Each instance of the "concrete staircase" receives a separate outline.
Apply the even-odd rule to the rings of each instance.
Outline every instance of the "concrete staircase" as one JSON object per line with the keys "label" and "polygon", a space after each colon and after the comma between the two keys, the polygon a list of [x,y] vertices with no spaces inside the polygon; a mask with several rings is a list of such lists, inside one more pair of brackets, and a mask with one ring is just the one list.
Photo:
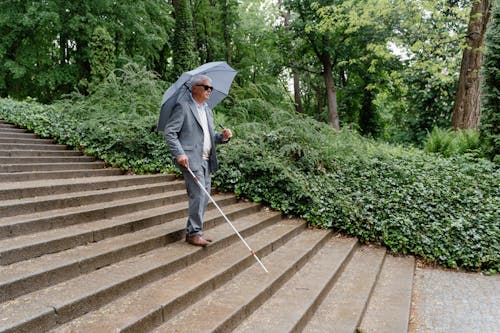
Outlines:
{"label": "concrete staircase", "polygon": [[119,169],[105,168],[103,163],[0,121],[0,332],[328,332],[407,332],[414,270],[414,258],[388,256],[383,248],[360,245],[356,239],[343,237],[326,230],[308,229],[304,220],[287,218],[258,204],[239,200],[229,194],[214,194],[214,198],[269,269],[269,274],[264,272],[216,210],[210,205],[206,215],[205,233],[216,240],[206,248],[193,247],[183,241],[187,203],[183,182],[170,175],[123,175]]}

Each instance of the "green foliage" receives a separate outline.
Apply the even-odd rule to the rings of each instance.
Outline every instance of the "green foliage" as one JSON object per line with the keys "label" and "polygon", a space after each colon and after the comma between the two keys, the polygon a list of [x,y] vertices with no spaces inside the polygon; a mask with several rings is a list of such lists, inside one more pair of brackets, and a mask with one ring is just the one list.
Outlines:
{"label": "green foliage", "polygon": [[195,47],[200,63],[204,63],[214,61],[227,60],[230,64],[233,46],[233,36],[239,19],[237,10],[238,4],[235,0],[220,0],[216,1],[202,0],[196,0],[190,3],[193,9]]}
{"label": "green foliage", "polygon": [[170,155],[161,135],[155,131],[160,100],[165,88],[164,84],[142,66],[135,64],[127,64],[123,70],[116,70],[98,85],[95,93],[87,97],[75,93],[67,98],[50,105],[42,105],[32,101],[16,102],[10,99],[3,99],[0,108],[0,117],[33,131],[43,137],[54,137],[57,142],[66,144],[102,159],[110,165],[138,173],[161,172],[172,172],[174,169]]}
{"label": "green foliage", "polygon": [[117,69],[110,73],[106,79],[98,85],[98,89],[89,97],[76,93],[68,95],[66,99],[62,99],[58,103],[63,104],[68,110],[72,108],[75,103],[80,107],[71,112],[84,119],[99,114],[106,114],[111,115],[115,114],[128,115],[150,116],[157,114],[162,94],[166,88],[166,84],[158,79],[156,74],[147,70],[144,66],[134,63],[129,63],[121,69]]}
{"label": "green foliage", "polygon": [[[238,23],[238,29],[234,30],[233,38],[235,46],[232,59],[232,63],[239,71],[236,80],[240,83],[268,83],[275,84],[279,76],[283,69],[283,58],[287,57],[287,53],[279,51],[278,44],[281,36],[276,31],[273,25],[278,19],[277,14],[276,5],[270,2],[259,0],[246,0],[240,1],[238,13],[240,20]],[[287,47],[291,46],[287,43]]]}
{"label": "green foliage", "polygon": [[139,59],[151,69],[159,59],[159,53],[166,41],[167,33],[172,27],[172,19],[168,2],[162,1],[138,1],[86,0],[76,1],[48,0],[46,1],[3,1],[0,16],[0,29],[2,36],[0,43],[0,96],[11,96],[16,98],[33,97],[44,102],[50,102],[64,94],[72,92],[75,88],[87,89],[92,69],[96,70],[96,56],[102,61],[102,56],[97,56],[93,47],[98,40],[91,40],[98,26],[108,31],[109,36],[100,35],[100,44],[106,43],[106,56],[111,64],[111,46],[109,42],[113,43],[116,60],[122,57]]}
{"label": "green foliage", "polygon": [[458,76],[462,51],[462,46],[465,41],[469,8],[458,2],[451,2],[446,0],[432,1],[409,1],[401,18],[400,33],[393,42],[397,46],[404,65],[404,70],[397,72],[405,88],[401,99],[406,102],[404,114],[399,117],[404,125],[406,136],[410,142],[419,144],[424,141],[428,132],[435,127],[445,128],[450,126],[450,118],[458,83]]}
{"label": "green foliage", "polygon": [[[305,47],[297,47],[298,53],[290,67],[306,68],[319,74],[324,70],[318,70],[319,60],[311,61],[310,57],[304,55],[304,49],[312,49],[319,58],[331,57],[337,94],[339,118],[342,126],[355,128],[365,136],[382,137],[392,133],[385,129],[389,117],[382,117],[383,113],[396,112],[400,113],[400,109],[392,110],[385,108],[390,103],[394,105],[401,95],[402,83],[392,74],[402,69],[402,63],[391,51],[387,44],[398,38],[402,18],[406,14],[406,1],[322,1],[316,2],[288,0],[284,4],[296,15],[292,15],[291,30],[295,32],[295,38],[303,38]],[[324,84],[320,85],[301,70],[304,103],[307,114],[315,114],[316,119],[324,118],[323,113],[326,105]],[[379,95],[383,96],[389,102],[381,103]],[[299,43],[294,41],[294,46]]]}
{"label": "green foliage", "polygon": [[497,0],[492,9],[492,21],[489,27],[486,39],[486,48],[484,56],[483,77],[484,77],[483,92],[483,112],[481,118],[481,133],[483,144],[483,149],[492,160],[500,161],[500,4]]}
{"label": "green foliage", "polygon": [[172,58],[173,56],[173,68],[170,79],[174,82],[182,73],[190,70],[196,67],[197,59],[196,60],[193,26],[193,16],[191,10],[189,0],[173,0],[176,20],[175,21],[175,28],[174,32]]}
{"label": "green foliage", "polygon": [[109,75],[109,74],[115,67],[116,58],[115,55],[115,47],[113,43],[113,39],[105,28],[100,26],[95,29],[90,42],[90,59],[89,59],[91,70],[90,69],[91,80],[94,85],[100,82]]}
{"label": "green foliage", "polygon": [[[500,271],[500,232],[498,207],[500,203],[499,169],[496,165],[468,154],[447,159],[415,149],[404,149],[367,140],[347,130],[336,133],[327,125],[313,121],[309,118],[289,112],[267,113],[274,108],[272,101],[260,101],[260,107],[244,112],[246,106],[255,104],[243,101],[237,103],[239,111],[232,116],[242,120],[233,124],[236,135],[231,144],[220,147],[221,168],[214,177],[214,183],[221,190],[231,191],[255,201],[265,203],[288,214],[301,216],[314,226],[335,229],[357,237],[364,242],[375,242],[385,245],[393,252],[415,254],[430,262],[448,267],[495,272]],[[469,140],[477,146],[477,133],[462,133],[464,142],[460,146],[471,146]]]}
{"label": "green foliage", "polygon": [[[60,42],[67,34],[62,34],[63,19],[60,12],[55,7],[54,1],[48,2],[33,2],[3,1],[0,16],[0,29],[2,36],[0,43],[0,92],[1,96],[9,95],[22,98],[28,96],[36,97],[42,100],[49,100],[62,91],[69,92],[76,81],[71,77],[79,72],[79,65],[77,61],[67,62],[67,54],[56,46],[62,45],[62,50],[67,46]],[[60,32],[59,37],[56,31]]]}
{"label": "green foliage", "polygon": [[[286,214],[298,215],[308,220],[311,225],[322,227],[331,227],[357,237],[362,241],[380,243],[397,253],[412,253],[446,267],[496,271],[500,269],[498,210],[499,202],[499,170],[486,161],[473,161],[459,157],[452,159],[437,158],[415,150],[406,150],[378,144],[364,140],[352,133],[345,131],[335,135],[330,129],[303,119],[284,120],[283,126],[270,131],[262,131],[253,125],[253,132],[244,138],[238,138],[230,145],[222,147],[220,155],[222,163],[214,182],[219,189],[231,191],[255,201],[266,203]],[[240,127],[236,128],[237,133],[247,133]]]}
{"label": "green foliage", "polygon": [[[323,70],[333,68],[340,124],[358,130],[363,134],[399,142],[421,143],[430,129],[436,126],[446,127],[456,86],[456,75],[470,1],[371,0],[317,1],[288,0],[276,3],[261,0],[173,1],[141,1],[83,0],[75,2],[48,0],[31,2],[8,1],[3,3],[0,15],[0,96],[19,98],[31,96],[42,102],[50,102],[77,89],[84,95],[95,88],[93,81],[100,81],[115,67],[120,68],[131,60],[157,72],[163,78],[173,82],[179,74],[207,61],[226,60],[239,71],[236,82],[244,87],[250,83],[288,86],[291,69],[300,75],[301,95],[305,112],[322,121],[329,121]],[[496,128],[492,121],[485,121],[484,138],[488,143],[491,156],[495,136],[488,135]],[[485,109],[485,120],[499,113]],[[400,59],[391,53],[391,49],[403,54]],[[498,105],[493,98],[490,105]]]}
{"label": "green foliage", "polygon": [[[214,183],[219,190],[233,191],[237,194],[267,204],[288,214],[304,217],[312,226],[335,229],[358,238],[363,242],[381,243],[393,252],[417,254],[429,261],[447,267],[500,272],[499,238],[500,172],[496,165],[486,160],[472,159],[469,155],[446,158],[420,151],[377,143],[346,130],[335,132],[327,125],[295,113],[291,104],[284,98],[277,98],[280,88],[256,85],[246,88],[236,86],[237,100],[228,99],[218,110],[217,119],[229,122],[235,136],[229,145],[219,146],[221,167],[214,176]],[[0,100],[0,117],[24,126],[44,136],[55,136],[59,142],[69,144],[105,159],[108,163],[139,172],[173,171],[169,153],[160,135],[152,131],[156,124],[159,100],[165,87],[152,77],[149,88],[144,89],[148,74],[144,68],[130,65],[129,70],[115,73],[102,83],[102,88],[87,98],[79,96],[47,106],[31,102],[15,102],[9,99]],[[134,100],[138,101],[132,109],[127,105]],[[121,95],[127,90],[131,96]],[[101,110],[100,103],[106,103]]]}
{"label": "green foliage", "polygon": [[442,129],[435,127],[428,135],[426,140],[424,143],[424,151],[432,153],[439,153],[446,157],[457,155],[469,154],[476,155],[480,153],[480,136],[478,131],[470,130],[453,131],[450,129]]}

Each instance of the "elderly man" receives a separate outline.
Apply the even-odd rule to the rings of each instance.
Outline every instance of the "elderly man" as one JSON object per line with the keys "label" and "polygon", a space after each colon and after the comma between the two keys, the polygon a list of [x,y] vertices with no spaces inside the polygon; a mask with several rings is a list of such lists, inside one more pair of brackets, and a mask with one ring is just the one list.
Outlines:
{"label": "elderly man", "polygon": [[187,169],[189,167],[201,183],[210,194],[211,184],[211,178],[210,173],[218,168],[215,145],[221,143],[227,143],[232,136],[231,130],[225,129],[220,133],[215,133],[212,112],[206,103],[213,89],[210,77],[203,75],[196,75],[191,80],[191,94],[185,94],[174,107],[164,131],[164,136],[176,164],[182,170],[186,188],[189,198],[189,214],[186,229],[186,241],[194,246],[207,246],[212,240],[203,234],[203,218],[209,199],[198,186]]}

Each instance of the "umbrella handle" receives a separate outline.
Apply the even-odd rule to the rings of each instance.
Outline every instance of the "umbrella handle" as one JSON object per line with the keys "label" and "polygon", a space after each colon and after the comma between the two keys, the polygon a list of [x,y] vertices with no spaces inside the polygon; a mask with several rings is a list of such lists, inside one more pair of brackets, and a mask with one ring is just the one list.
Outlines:
{"label": "umbrella handle", "polygon": [[[215,121],[219,127],[223,130],[227,128],[226,127],[217,121]],[[230,141],[232,139],[230,138],[229,138],[225,141],[224,142],[226,143]]]}
{"label": "umbrella handle", "polygon": [[226,129],[226,127],[222,124],[217,121],[215,121],[219,127],[223,130],[224,129]]}

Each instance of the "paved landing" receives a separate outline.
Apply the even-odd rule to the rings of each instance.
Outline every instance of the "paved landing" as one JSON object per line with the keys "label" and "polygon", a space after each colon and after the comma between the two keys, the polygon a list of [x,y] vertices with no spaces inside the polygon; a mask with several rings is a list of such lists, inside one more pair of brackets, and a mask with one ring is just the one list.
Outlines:
{"label": "paved landing", "polygon": [[500,332],[500,275],[488,276],[477,273],[468,273],[447,271],[440,269],[417,268],[415,272],[413,294],[413,310],[409,332],[414,333],[478,333],[486,332],[491,333]]}

